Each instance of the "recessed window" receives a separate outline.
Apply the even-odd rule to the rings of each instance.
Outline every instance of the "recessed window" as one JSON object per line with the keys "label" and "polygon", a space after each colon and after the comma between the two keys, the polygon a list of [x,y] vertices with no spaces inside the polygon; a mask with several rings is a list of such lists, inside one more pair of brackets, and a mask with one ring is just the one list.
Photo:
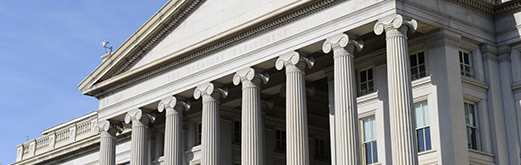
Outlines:
{"label": "recessed window", "polygon": [[197,124],[197,134],[196,139],[197,137],[196,141],[196,145],[201,145],[202,133],[202,123],[200,122],[198,123]]}
{"label": "recessed window", "polygon": [[241,122],[236,120],[234,123],[234,143],[240,144],[241,142]]}
{"label": "recessed window", "polygon": [[470,53],[463,51],[459,51],[460,66],[461,74],[462,75],[468,77],[474,77],[473,70],[472,61],[472,57],[470,54]]}
{"label": "recessed window", "polygon": [[317,158],[326,159],[325,140],[324,138],[316,137],[315,140],[315,157]]}
{"label": "recessed window", "polygon": [[359,94],[360,96],[368,94],[374,92],[374,85],[373,76],[373,72],[372,68],[369,68],[361,70],[358,72],[359,88]]}
{"label": "recessed window", "polygon": [[277,129],[276,130],[276,151],[281,152],[286,152],[286,132],[285,130]]}
{"label": "recessed window", "polygon": [[465,102],[464,105],[465,118],[466,124],[466,128],[467,138],[468,148],[478,150],[478,131],[477,116],[478,116],[475,104],[467,102]]}
{"label": "recessed window", "polygon": [[365,159],[365,163],[368,164],[378,163],[377,149],[376,132],[375,116],[371,118],[369,118],[362,121],[363,125],[363,147]]}
{"label": "recessed window", "polygon": [[415,116],[416,124],[416,132],[418,144],[418,152],[422,152],[424,151],[431,150],[432,149],[431,144],[430,128],[429,121],[428,103],[423,103],[421,104],[415,105],[415,112],[416,118]]}
{"label": "recessed window", "polygon": [[410,55],[410,59],[411,75],[411,79],[414,80],[427,76],[426,75],[425,69],[426,71],[425,63],[425,59],[424,52],[420,52]]}

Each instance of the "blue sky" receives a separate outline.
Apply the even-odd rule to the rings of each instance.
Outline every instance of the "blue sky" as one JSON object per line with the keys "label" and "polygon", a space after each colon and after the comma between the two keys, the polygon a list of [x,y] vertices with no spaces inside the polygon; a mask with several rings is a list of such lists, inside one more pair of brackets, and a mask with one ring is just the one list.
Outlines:
{"label": "blue sky", "polygon": [[102,62],[100,58],[105,52],[100,43],[106,39],[114,49],[119,46],[168,1],[166,0],[150,0],[146,1],[126,0],[111,0],[107,1],[97,0],[72,1],[68,0],[5,0],[0,2],[0,106],[2,117],[0,121],[0,164],[5,165],[15,162],[16,156],[16,145],[26,142],[28,135],[30,140],[41,136],[40,131],[97,109],[98,104],[95,98],[82,95],[76,86],[92,71]]}

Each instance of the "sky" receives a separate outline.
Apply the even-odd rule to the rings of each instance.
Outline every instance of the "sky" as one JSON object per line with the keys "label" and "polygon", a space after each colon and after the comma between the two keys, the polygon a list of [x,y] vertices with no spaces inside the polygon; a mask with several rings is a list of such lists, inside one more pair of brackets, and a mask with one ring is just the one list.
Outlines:
{"label": "sky", "polygon": [[7,165],[15,162],[16,158],[17,145],[24,143],[29,139],[34,139],[42,136],[40,131],[98,109],[98,103],[96,98],[82,95],[77,85],[93,71],[101,62],[100,57],[106,53],[101,44],[105,40],[109,41],[109,46],[113,46],[115,50],[168,1],[166,0],[150,0],[146,1],[128,0],[80,0],[76,1],[66,0],[2,0],[0,4],[0,114],[0,165]]}

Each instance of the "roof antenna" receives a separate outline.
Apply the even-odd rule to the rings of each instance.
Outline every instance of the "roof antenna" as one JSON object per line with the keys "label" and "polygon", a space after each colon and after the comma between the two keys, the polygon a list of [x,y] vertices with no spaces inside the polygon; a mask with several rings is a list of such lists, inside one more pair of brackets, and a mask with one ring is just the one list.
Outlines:
{"label": "roof antenna", "polygon": [[112,52],[112,48],[114,47],[110,46],[106,46],[110,43],[108,41],[104,41],[101,43],[104,48],[105,48],[105,52],[107,53],[111,53]]}

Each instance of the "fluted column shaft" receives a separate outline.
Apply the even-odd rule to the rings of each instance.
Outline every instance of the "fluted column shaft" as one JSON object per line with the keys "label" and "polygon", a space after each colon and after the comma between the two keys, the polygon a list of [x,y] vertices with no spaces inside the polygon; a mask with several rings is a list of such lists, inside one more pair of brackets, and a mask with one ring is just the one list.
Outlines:
{"label": "fluted column shaft", "polygon": [[303,57],[297,52],[290,52],[280,56],[276,63],[276,67],[279,71],[285,66],[286,78],[286,128],[287,138],[286,157],[287,165],[309,165],[309,146],[307,114],[306,96],[305,75],[304,68],[305,70],[306,64],[310,69],[313,65],[315,60],[311,57],[309,58]]}
{"label": "fluted column shaft", "polygon": [[166,111],[165,132],[165,140],[164,161],[166,165],[182,165],[183,160],[182,129],[182,115],[175,111]]}
{"label": "fluted column shaft", "polygon": [[201,164],[208,165],[216,165],[220,164],[220,104],[219,100],[221,96],[226,97],[228,92],[227,88],[221,88],[217,87],[212,83],[205,83],[200,85],[195,89],[194,94],[194,98],[198,100],[201,96],[202,98],[202,153]]}
{"label": "fluted column shaft", "polygon": [[165,165],[183,165],[183,148],[184,144],[182,140],[183,133],[182,126],[182,116],[183,109],[188,110],[190,106],[190,101],[180,101],[174,96],[168,96],[160,101],[158,105],[158,111],[161,112],[166,111],[165,118],[165,123],[164,160]]}
{"label": "fluted column shaft", "polygon": [[266,84],[270,76],[266,74],[260,74],[252,68],[247,68],[237,72],[234,76],[234,84],[237,85],[242,82],[242,115],[241,156],[241,163],[245,165],[265,165],[264,140],[264,135],[261,108],[260,88],[261,80]]}
{"label": "fluted column shaft", "polygon": [[247,165],[264,165],[264,146],[263,142],[262,137],[264,137],[262,129],[262,118],[260,102],[260,90],[259,92],[260,81],[259,79],[255,79],[251,81],[247,80],[242,81],[242,90],[243,94],[242,103],[242,126],[241,163]]}
{"label": "fluted column shaft", "polygon": [[220,114],[219,109],[220,105],[219,100],[220,94],[215,93],[211,95],[203,95],[202,126],[202,158],[201,163],[207,165],[215,165],[219,164],[220,160],[219,156],[220,148]]}
{"label": "fluted column shaft", "polygon": [[143,165],[147,164],[148,156],[148,150],[147,146],[148,142],[148,123],[154,122],[155,118],[155,114],[149,114],[144,112],[140,109],[137,109],[130,111],[126,114],[125,119],[125,123],[132,123],[131,144],[131,156],[130,165]]}
{"label": "fluted column shaft", "polygon": [[147,161],[147,142],[148,128],[147,123],[148,125],[149,119],[147,118],[143,118],[139,119],[132,119],[132,123],[131,144],[131,162],[130,160],[131,165],[143,165],[148,164]]}
{"label": "fluted column shaft", "polygon": [[360,51],[363,47],[363,43],[361,40],[355,41],[345,34],[341,33],[333,36],[326,39],[323,46],[323,51],[327,53],[333,50],[334,66],[334,92],[335,124],[334,131],[335,129],[336,163],[342,165],[357,165],[362,164],[360,155],[361,151],[359,128],[359,124],[356,98],[355,75],[353,59],[354,57],[353,53],[356,46]]}
{"label": "fluted column shaft", "polygon": [[285,64],[286,70],[286,119],[287,143],[286,151],[287,155],[287,165],[309,165],[309,160],[308,131],[306,95],[304,71],[305,63],[299,63],[297,64]]}
{"label": "fluted column shaft", "polygon": [[344,48],[334,48],[334,77],[335,93],[334,91],[336,117],[335,124],[337,151],[339,155],[347,155],[345,156],[337,156],[337,163],[343,165],[357,165],[361,164],[360,154],[361,148],[360,142],[359,124],[356,99],[355,76],[353,58],[353,54],[354,45],[348,45]]}
{"label": "fluted column shaft", "polygon": [[116,136],[115,138],[116,130],[112,131],[108,130],[110,131],[102,131],[101,133],[100,152],[100,165],[115,165],[115,146]]}
{"label": "fluted column shaft", "polygon": [[385,28],[386,38],[387,61],[388,71],[389,108],[390,112],[391,132],[392,160],[393,164],[400,165],[418,165],[417,152],[417,144],[415,136],[414,110],[412,92],[411,77],[407,39],[407,32],[411,26],[413,32],[417,26],[417,24],[415,20],[408,22],[398,15],[391,22],[386,25],[377,23],[376,27],[380,25]]}

